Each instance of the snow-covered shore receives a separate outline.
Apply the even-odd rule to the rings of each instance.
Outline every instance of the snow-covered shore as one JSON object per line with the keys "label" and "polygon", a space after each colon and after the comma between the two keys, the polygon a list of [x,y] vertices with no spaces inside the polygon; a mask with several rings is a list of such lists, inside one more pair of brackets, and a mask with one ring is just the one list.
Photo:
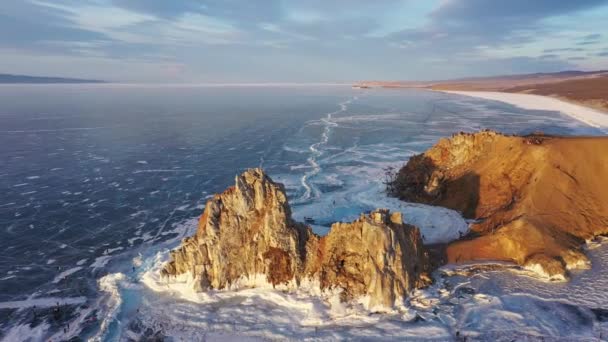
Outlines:
{"label": "snow-covered shore", "polygon": [[591,126],[608,131],[608,114],[594,109],[560,100],[552,97],[529,94],[495,92],[473,91],[442,91],[448,93],[462,95],[503,102],[522,108],[530,110],[539,110],[558,111],[574,118]]}

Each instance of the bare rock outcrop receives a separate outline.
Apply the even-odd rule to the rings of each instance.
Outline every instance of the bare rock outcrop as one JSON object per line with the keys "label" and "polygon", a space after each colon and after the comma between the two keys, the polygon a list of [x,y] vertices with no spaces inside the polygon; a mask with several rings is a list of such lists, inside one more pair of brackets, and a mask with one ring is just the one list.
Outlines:
{"label": "bare rock outcrop", "polygon": [[303,268],[306,250],[305,245],[312,233],[309,228],[292,220],[285,193],[281,185],[275,183],[259,169],[253,169],[236,177],[234,186],[209,200],[200,219],[198,228],[194,236],[184,239],[181,246],[171,253],[172,260],[165,266],[164,271],[166,275],[176,275],[190,272],[200,289],[223,289],[236,282],[241,278],[263,274],[274,284],[290,282]]}
{"label": "bare rock outcrop", "polygon": [[263,276],[267,282],[276,285],[298,286],[304,280],[318,284],[322,290],[336,289],[341,291],[341,298],[345,301],[364,296],[368,298],[368,304],[390,306],[413,289],[427,285],[430,281],[427,274],[429,267],[428,257],[417,228],[403,223],[399,213],[390,213],[386,210],[378,210],[362,216],[353,223],[335,223],[327,236],[321,237],[313,233],[310,227],[292,220],[290,209],[282,185],[274,182],[259,169],[251,169],[236,177],[236,185],[209,200],[201,217],[196,234],[183,240],[181,246],[171,253],[171,258],[162,271],[165,276],[175,276],[188,273],[194,278],[197,290],[229,288],[243,279]]}
{"label": "bare rock outcrop", "polygon": [[319,243],[312,244],[304,273],[307,278],[320,280],[321,289],[342,288],[341,297],[345,301],[361,296],[368,296],[370,306],[392,306],[397,301],[406,297],[412,289],[423,287],[430,284],[428,254],[422,243],[421,234],[416,227],[404,224],[400,212],[391,213],[387,210],[379,209],[367,215],[361,215],[359,219],[351,223],[334,223],[328,235],[315,239]]}
{"label": "bare rock outcrop", "polygon": [[556,280],[567,278],[567,269],[590,267],[589,261],[580,248],[584,241],[608,232],[608,158],[608,139],[601,137],[558,137],[539,134],[526,136],[509,136],[490,131],[484,131],[474,134],[459,133],[448,139],[443,139],[423,154],[413,157],[399,172],[393,185],[395,195],[405,200],[442,206],[461,211],[465,217],[476,220],[469,235],[447,246],[447,262],[464,262],[476,260],[492,260],[511,261]]}

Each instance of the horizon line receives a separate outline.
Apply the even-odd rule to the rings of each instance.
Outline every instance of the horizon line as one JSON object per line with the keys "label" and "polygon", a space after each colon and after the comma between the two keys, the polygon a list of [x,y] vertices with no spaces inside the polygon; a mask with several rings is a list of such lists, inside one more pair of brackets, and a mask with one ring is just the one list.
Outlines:
{"label": "horizon line", "polygon": [[207,82],[203,83],[167,83],[145,82],[117,82],[106,81],[98,83],[0,83],[0,86],[29,86],[33,85],[38,86],[58,86],[71,86],[76,85],[83,86],[87,85],[100,87],[107,86],[164,86],[203,87],[273,87],[306,86],[351,86],[357,83],[357,81],[346,83],[348,82],[263,82],[246,82],[234,83],[230,82],[222,83]]}

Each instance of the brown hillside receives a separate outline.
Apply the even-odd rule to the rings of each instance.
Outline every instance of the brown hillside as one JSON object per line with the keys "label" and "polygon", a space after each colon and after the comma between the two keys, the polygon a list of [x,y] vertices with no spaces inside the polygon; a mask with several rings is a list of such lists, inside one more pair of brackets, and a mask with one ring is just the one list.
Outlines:
{"label": "brown hillside", "polygon": [[505,136],[494,132],[486,131],[474,134],[459,134],[441,141],[422,155],[415,156],[401,169],[395,182],[396,193],[401,199],[443,206],[459,210],[468,218],[477,219],[469,235],[447,246],[447,260],[456,263],[478,260],[512,261],[556,279],[566,276],[567,269],[588,267],[589,261],[580,249],[585,240],[608,232],[608,138],[594,137]]}

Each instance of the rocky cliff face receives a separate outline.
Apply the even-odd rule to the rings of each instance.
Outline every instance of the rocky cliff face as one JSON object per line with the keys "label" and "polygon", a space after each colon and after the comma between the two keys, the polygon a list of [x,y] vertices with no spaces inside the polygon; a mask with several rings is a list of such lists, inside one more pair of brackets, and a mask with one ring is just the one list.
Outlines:
{"label": "rocky cliff face", "polygon": [[430,268],[427,252],[424,248],[419,230],[415,227],[404,224],[400,213],[391,213],[387,210],[377,210],[367,215],[363,215],[357,220],[351,223],[334,223],[328,235],[316,239],[309,250],[305,273],[306,277],[319,280],[321,289],[342,288],[342,300],[350,300],[363,295],[368,297],[370,306],[382,305],[391,307],[398,300],[406,297],[410,290],[428,285],[431,281],[427,274]]}
{"label": "rocky cliff face", "polygon": [[346,301],[366,295],[371,306],[379,305],[392,306],[397,299],[405,297],[410,290],[428,284],[429,262],[417,228],[403,224],[400,213],[391,214],[386,210],[378,210],[368,215],[363,215],[353,223],[335,223],[327,236],[321,237],[314,234],[310,228],[291,219],[291,213],[282,185],[275,183],[259,169],[252,169],[236,177],[235,186],[209,200],[199,222],[199,226],[195,235],[184,240],[179,248],[172,252],[170,262],[163,268],[163,274],[168,277],[188,273],[194,277],[197,290],[228,288],[243,279],[263,276],[270,284],[296,286],[305,280],[318,284],[323,290],[336,289],[341,290],[341,298]]}
{"label": "rocky cliff face", "polygon": [[462,262],[474,260],[493,260],[512,261],[553,279],[566,279],[568,269],[589,267],[589,261],[580,248],[584,240],[608,232],[608,166],[608,139],[583,137],[575,138],[564,138],[536,135],[521,137],[504,135],[489,131],[472,134],[458,134],[449,139],[443,139],[425,153],[414,157],[399,172],[394,184],[395,194],[403,200],[427,203],[446,207],[461,211],[465,217],[477,220],[471,227],[472,234],[447,246],[448,262]]}

